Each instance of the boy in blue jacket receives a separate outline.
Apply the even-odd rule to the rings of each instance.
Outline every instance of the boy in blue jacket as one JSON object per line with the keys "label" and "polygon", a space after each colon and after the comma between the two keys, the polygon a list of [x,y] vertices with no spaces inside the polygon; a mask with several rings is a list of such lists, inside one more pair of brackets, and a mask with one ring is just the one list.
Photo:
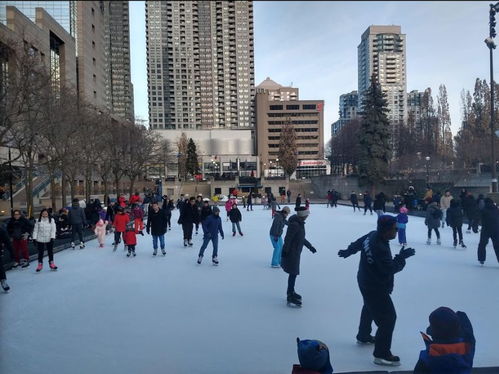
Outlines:
{"label": "boy in blue jacket", "polygon": [[465,313],[460,311],[456,312],[449,308],[445,307],[440,307],[431,313],[429,317],[430,325],[427,330],[427,334],[431,335],[431,339],[428,335],[421,333],[427,349],[420,352],[419,359],[414,370],[414,374],[470,374],[473,366],[473,361],[475,350],[475,339],[472,326],[470,321]]}
{"label": "boy in blue jacket", "polygon": [[197,262],[199,264],[201,264],[205,249],[210,241],[212,241],[213,246],[212,261],[215,266],[219,264],[217,256],[218,250],[218,232],[223,240],[224,238],[224,234],[222,226],[221,218],[219,216],[220,211],[218,207],[214,206],[212,210],[212,214],[207,217],[203,222],[202,220],[202,226],[204,234],[202,247],[200,249],[199,256]]}

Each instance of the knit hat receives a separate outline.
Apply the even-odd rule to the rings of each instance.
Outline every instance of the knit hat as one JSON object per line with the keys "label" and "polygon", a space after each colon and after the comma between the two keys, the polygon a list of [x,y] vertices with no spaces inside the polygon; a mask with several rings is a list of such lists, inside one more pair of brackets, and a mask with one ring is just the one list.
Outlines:
{"label": "knit hat", "polygon": [[290,208],[287,206],[285,206],[282,210],[282,211],[287,213],[288,215],[290,212]]}
{"label": "knit hat", "polygon": [[310,211],[305,207],[299,207],[295,208],[295,210],[297,212],[297,216],[300,217],[307,217],[310,213]]}
{"label": "knit hat", "polygon": [[429,319],[430,325],[427,330],[427,333],[432,336],[433,340],[440,339],[450,339],[458,337],[460,332],[460,323],[459,318],[455,312],[451,309],[447,307],[439,307],[430,314]]}
{"label": "knit hat", "polygon": [[203,201],[204,202],[208,202],[211,201],[207,198],[204,198]]}
{"label": "knit hat", "polygon": [[220,210],[217,206],[213,206],[212,211],[214,214],[218,212],[220,212]]}
{"label": "knit hat", "polygon": [[297,347],[299,360],[300,364],[303,369],[317,371],[323,374],[330,374],[334,372],[330,362],[329,348],[325,344],[318,340],[301,340],[297,337]]}
{"label": "knit hat", "polygon": [[409,213],[408,212],[408,209],[404,206],[400,208],[400,213],[405,214]]}
{"label": "knit hat", "polygon": [[385,214],[380,216],[377,221],[377,232],[382,233],[393,227],[393,225],[395,225],[397,221],[395,216]]}

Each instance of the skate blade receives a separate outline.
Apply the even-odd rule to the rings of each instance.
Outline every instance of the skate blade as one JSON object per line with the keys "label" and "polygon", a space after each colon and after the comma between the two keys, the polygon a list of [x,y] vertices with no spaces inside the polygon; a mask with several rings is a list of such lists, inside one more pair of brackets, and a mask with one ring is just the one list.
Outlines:
{"label": "skate blade", "polygon": [[374,360],[373,362],[378,365],[387,366],[399,366],[401,365],[400,361],[390,361],[379,358],[374,358]]}
{"label": "skate blade", "polygon": [[287,301],[287,306],[291,308],[300,308],[303,306],[301,305],[292,303],[288,302]]}

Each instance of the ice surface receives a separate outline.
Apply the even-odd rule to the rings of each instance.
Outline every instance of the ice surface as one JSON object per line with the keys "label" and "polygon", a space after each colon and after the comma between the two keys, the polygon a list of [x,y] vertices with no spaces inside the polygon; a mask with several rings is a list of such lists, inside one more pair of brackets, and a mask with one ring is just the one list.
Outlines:
{"label": "ice surface", "polygon": [[[202,235],[194,236],[194,248],[183,248],[181,227],[175,224],[167,236],[167,256],[152,257],[152,238],[138,236],[137,258],[127,258],[121,246],[114,254],[111,249],[112,236],[108,235],[106,247],[99,250],[96,241],[89,242],[84,250],[66,250],[54,256],[60,271],[50,272],[46,263],[43,271],[36,275],[34,263],[28,269],[7,272],[12,291],[8,294],[0,294],[0,374],[151,373],[181,374],[186,373],[290,374],[292,365],[298,362],[295,337],[323,340],[330,348],[334,371],[379,369],[372,362],[372,347],[357,347],[355,340],[361,305],[356,279],[358,256],[343,259],[337,258],[337,251],[375,227],[376,216],[364,216],[346,207],[333,209],[313,204],[306,226],[307,237],[319,252],[314,255],[304,248],[300,275],[295,288],[303,297],[303,309],[290,309],[285,304],[286,275],[282,270],[270,268],[272,249],[268,234],[271,223],[271,212],[258,207],[252,212],[243,211],[242,229],[245,236],[232,237],[230,224],[222,213],[226,238],[220,242],[220,267],[211,266],[211,243],[201,266],[195,264]],[[407,232],[409,244],[417,250],[416,256],[408,259],[406,268],[396,276],[393,297],[398,316],[391,350],[402,358],[402,369],[412,369],[423,346],[419,333],[427,327],[429,312],[442,305],[467,312],[474,326],[477,343],[475,366],[499,366],[499,321],[499,267],[489,243],[485,267],[479,267],[476,258],[478,234],[465,234],[466,250],[453,249],[451,229],[442,229],[442,246],[425,245],[426,231],[422,218],[410,217]],[[394,239],[391,251],[398,251],[399,247]],[[178,220],[175,212],[172,223]]]}

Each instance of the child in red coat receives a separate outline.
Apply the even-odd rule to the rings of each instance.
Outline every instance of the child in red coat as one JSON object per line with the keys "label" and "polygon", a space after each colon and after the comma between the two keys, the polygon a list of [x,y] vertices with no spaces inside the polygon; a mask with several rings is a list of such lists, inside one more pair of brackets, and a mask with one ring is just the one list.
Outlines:
{"label": "child in red coat", "polygon": [[137,242],[136,234],[133,222],[129,222],[127,225],[126,231],[124,235],[124,242],[128,249],[127,257],[130,257],[131,255],[136,256],[135,249]]}
{"label": "child in red coat", "polygon": [[123,208],[119,207],[118,209],[118,213],[116,214],[114,218],[113,225],[115,229],[114,236],[113,250],[114,252],[117,248],[117,247],[120,242],[122,234],[124,238],[127,225],[129,223],[130,219],[129,215],[125,213]]}

